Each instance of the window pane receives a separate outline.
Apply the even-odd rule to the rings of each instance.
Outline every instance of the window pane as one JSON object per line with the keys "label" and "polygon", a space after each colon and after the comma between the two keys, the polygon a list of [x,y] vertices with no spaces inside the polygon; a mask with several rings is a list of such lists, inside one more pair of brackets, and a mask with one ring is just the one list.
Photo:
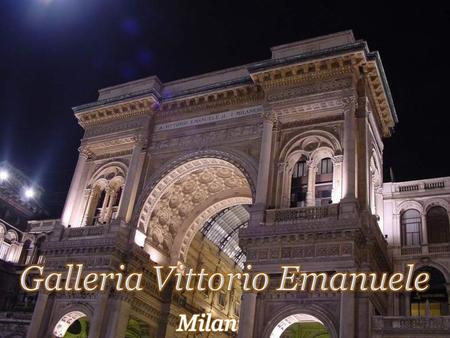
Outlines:
{"label": "window pane", "polygon": [[413,209],[409,209],[402,213],[401,220],[402,241],[402,245],[411,246],[416,245],[420,245],[421,216],[419,212]]}
{"label": "window pane", "polygon": [[449,219],[448,214],[446,209],[440,206],[436,206],[429,209],[427,213],[426,220],[428,237],[429,243],[442,243],[450,241],[450,232]]}

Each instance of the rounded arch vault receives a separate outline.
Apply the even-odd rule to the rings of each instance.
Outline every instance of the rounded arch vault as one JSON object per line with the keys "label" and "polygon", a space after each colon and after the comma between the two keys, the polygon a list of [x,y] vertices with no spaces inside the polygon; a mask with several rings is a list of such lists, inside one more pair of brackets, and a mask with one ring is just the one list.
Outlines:
{"label": "rounded arch vault", "polygon": [[80,311],[71,311],[62,316],[58,321],[55,326],[53,330],[53,335],[56,337],[64,337],[66,333],[70,326],[76,322],[78,320],[83,318],[87,318],[87,316],[84,312]]}
{"label": "rounded arch vault", "polygon": [[170,263],[174,264],[185,259],[188,248],[196,232],[200,230],[206,220],[221,210],[235,205],[252,203],[252,192],[251,185],[243,171],[234,164],[224,159],[209,157],[205,157],[191,160],[178,165],[173,168],[160,178],[148,195],[140,211],[135,238],[135,242],[144,248],[153,261],[160,263]]}

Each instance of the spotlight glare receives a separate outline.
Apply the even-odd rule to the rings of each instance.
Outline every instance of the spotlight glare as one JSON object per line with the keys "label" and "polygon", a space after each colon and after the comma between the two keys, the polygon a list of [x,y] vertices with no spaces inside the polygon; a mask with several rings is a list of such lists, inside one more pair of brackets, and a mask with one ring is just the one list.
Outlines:
{"label": "spotlight glare", "polygon": [[0,181],[4,181],[8,179],[9,178],[9,174],[8,171],[7,171],[3,169],[1,169],[0,172]]}
{"label": "spotlight glare", "polygon": [[35,191],[31,188],[26,188],[25,191],[25,197],[28,199],[33,198],[35,194]]}

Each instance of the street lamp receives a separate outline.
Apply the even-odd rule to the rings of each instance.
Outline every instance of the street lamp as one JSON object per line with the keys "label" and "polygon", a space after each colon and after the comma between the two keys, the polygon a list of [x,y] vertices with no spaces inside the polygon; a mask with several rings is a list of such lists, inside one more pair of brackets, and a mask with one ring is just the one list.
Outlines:
{"label": "street lamp", "polygon": [[0,169],[0,182],[3,181],[7,180],[9,178],[9,174],[8,171],[4,169]]}
{"label": "street lamp", "polygon": [[35,192],[33,188],[29,187],[25,189],[24,194],[27,199],[30,199],[34,197],[35,196]]}

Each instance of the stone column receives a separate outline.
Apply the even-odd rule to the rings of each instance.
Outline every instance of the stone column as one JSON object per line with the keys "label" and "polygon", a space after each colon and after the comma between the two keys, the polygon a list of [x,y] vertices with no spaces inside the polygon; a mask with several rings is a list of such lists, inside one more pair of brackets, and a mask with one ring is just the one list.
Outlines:
{"label": "stone column", "polygon": [[355,176],[356,172],[355,159],[355,142],[354,121],[355,109],[354,98],[350,98],[344,103],[346,104],[344,112],[344,144],[343,167],[344,171],[343,180],[343,198],[349,200],[354,200],[356,197]]}
{"label": "stone column", "polygon": [[95,213],[95,209],[98,202],[99,194],[99,192],[98,187],[92,187],[89,193],[89,197],[85,200],[87,200],[85,208],[85,211],[83,212],[82,225],[91,225],[92,223],[93,217]]}
{"label": "stone column", "polygon": [[286,179],[289,175],[290,174],[286,171],[288,167],[286,162],[279,162],[278,165],[278,169],[277,192],[276,201],[276,208],[285,208],[289,207],[290,201],[289,195],[288,191],[290,187],[288,187],[287,179]]}
{"label": "stone column", "polygon": [[376,213],[379,217],[379,221],[378,223],[381,228],[383,233],[384,233],[385,228],[384,227],[384,209],[383,202],[384,204],[383,195],[383,190],[382,186],[378,186],[374,189],[376,189],[375,194],[375,209]]}
{"label": "stone column", "polygon": [[428,245],[428,236],[427,231],[426,216],[425,214],[421,214],[421,228],[420,230],[422,234],[421,236],[422,254],[428,254],[429,250]]}
{"label": "stone column", "polygon": [[270,111],[267,111],[262,115],[263,119],[263,128],[259,162],[257,182],[256,191],[255,204],[259,204],[265,207],[267,199],[268,183],[269,179],[270,163],[271,150],[272,142],[272,136],[273,126],[275,121],[275,117],[274,113]]}
{"label": "stone column", "polygon": [[447,283],[446,286],[448,298],[448,306],[447,304],[448,308],[446,309],[450,310],[450,283]]}
{"label": "stone column", "polygon": [[341,188],[342,182],[342,163],[343,159],[342,155],[337,155],[332,158],[333,164],[333,178],[332,199],[332,203],[338,203],[342,197],[342,192]]}
{"label": "stone column", "polygon": [[76,212],[77,201],[82,197],[78,195],[80,189],[84,189],[84,187],[80,187],[82,179],[86,172],[86,163],[89,156],[89,151],[84,147],[80,147],[79,150],[80,153],[76,167],[69,190],[63,211],[62,216],[62,222],[64,226],[70,225],[73,220],[73,214],[75,210]]}
{"label": "stone column", "polygon": [[47,328],[49,324],[51,312],[51,306],[49,296],[47,292],[40,291],[38,297],[33,313],[30,325],[27,334],[27,338],[40,338],[46,336],[45,332],[54,328]]}
{"label": "stone column", "polygon": [[369,142],[368,137],[368,117],[369,113],[368,108],[368,99],[366,96],[358,97],[358,107],[356,112],[358,137],[357,138],[357,180],[358,184],[357,188],[359,204],[362,209],[369,210],[369,169],[369,153],[368,146]]}
{"label": "stone column", "polygon": [[145,153],[143,150],[145,149],[145,140],[142,138],[138,138],[134,147],[131,157],[125,182],[122,193],[121,199],[118,210],[118,214],[117,218],[128,222],[130,221],[136,196],[137,190],[142,169],[144,163]]}
{"label": "stone column", "polygon": [[110,193],[110,197],[106,212],[105,219],[106,222],[110,222],[112,218],[113,208],[117,198],[117,192],[115,189],[111,189]]}
{"label": "stone column", "polygon": [[256,312],[256,306],[257,294],[250,292],[244,292],[241,307],[239,325],[238,338],[253,338],[255,316]]}
{"label": "stone column", "polygon": [[99,218],[100,223],[105,222],[106,218],[107,211],[107,207],[111,196],[111,193],[112,189],[108,186],[106,187],[105,188],[105,195],[101,209],[101,212]]}
{"label": "stone column", "polygon": [[355,292],[341,292],[340,309],[340,320],[339,337],[351,338],[355,338]]}
{"label": "stone column", "polygon": [[108,309],[109,313],[108,325],[106,331],[105,338],[121,338],[125,337],[125,335],[128,323],[131,306],[129,303],[119,297],[120,298],[113,299]]}
{"label": "stone column", "polygon": [[266,208],[269,181],[269,177],[271,157],[272,138],[273,126],[275,121],[275,117],[272,111],[267,110],[262,114],[263,122],[263,128],[260,152],[256,190],[256,194],[254,203],[251,209],[251,215],[249,225],[252,226],[259,226],[264,220],[264,216]]}
{"label": "stone column", "polygon": [[316,164],[310,161],[308,161],[308,181],[307,188],[306,205],[309,207],[314,206],[316,205],[315,200],[315,186],[316,178],[317,168]]}
{"label": "stone column", "polygon": [[89,333],[88,338],[101,338],[102,329],[104,322],[105,312],[107,307],[109,292],[104,291],[98,294],[94,312],[93,317],[89,322]]}
{"label": "stone column", "polygon": [[411,293],[407,292],[404,293],[405,297],[405,315],[407,316],[411,316]]}

